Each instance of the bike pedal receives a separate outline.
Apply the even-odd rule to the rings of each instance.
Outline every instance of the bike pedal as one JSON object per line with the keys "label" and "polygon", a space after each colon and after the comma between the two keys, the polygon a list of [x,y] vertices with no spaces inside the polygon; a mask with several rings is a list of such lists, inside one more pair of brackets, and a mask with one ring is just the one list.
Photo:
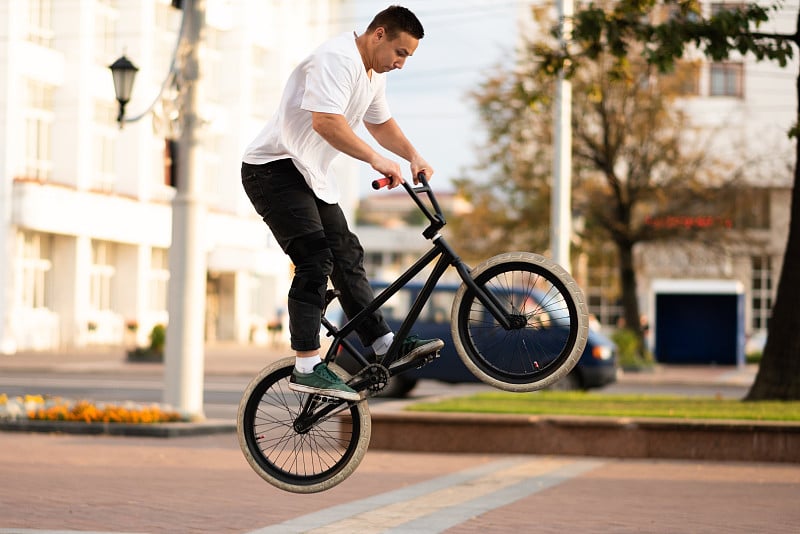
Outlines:
{"label": "bike pedal", "polygon": [[328,395],[320,394],[315,394],[316,400],[322,403],[341,403],[343,402],[348,403],[355,402],[359,402],[365,398],[364,392],[359,392],[360,398],[358,401],[344,399]]}
{"label": "bike pedal", "polygon": [[437,358],[440,357],[440,351],[435,351],[437,352],[433,353],[427,355],[419,361],[419,364],[415,368],[419,369],[430,363]]}

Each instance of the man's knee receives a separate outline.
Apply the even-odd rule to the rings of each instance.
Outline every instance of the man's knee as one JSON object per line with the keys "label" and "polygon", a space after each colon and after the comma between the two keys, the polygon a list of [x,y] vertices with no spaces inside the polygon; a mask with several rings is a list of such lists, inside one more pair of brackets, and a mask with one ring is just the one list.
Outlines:
{"label": "man's knee", "polygon": [[317,306],[322,307],[328,279],[332,271],[333,257],[323,232],[317,232],[295,240],[289,247],[287,251],[295,266],[295,274],[289,294],[290,298]]}

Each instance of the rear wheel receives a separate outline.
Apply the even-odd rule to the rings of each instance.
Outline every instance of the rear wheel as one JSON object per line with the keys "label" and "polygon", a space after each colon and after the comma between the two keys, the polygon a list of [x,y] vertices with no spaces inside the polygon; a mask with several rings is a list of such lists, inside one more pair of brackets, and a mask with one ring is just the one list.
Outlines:
{"label": "rear wheel", "polygon": [[[237,430],[240,446],[249,464],[264,480],[281,489],[297,493],[311,493],[326,490],[340,483],[356,469],[365,455],[370,440],[371,424],[368,406],[365,401],[350,403],[339,401],[329,402],[318,397],[289,390],[288,383],[294,364],[294,358],[285,358],[266,367],[249,384],[240,403],[237,418]],[[319,417],[313,424],[303,425],[298,418],[308,403],[312,408],[308,411]],[[334,365],[328,364],[341,378],[347,379],[347,373]]]}
{"label": "rear wheel", "polygon": [[567,375],[577,362],[585,347],[588,334],[588,316],[582,292],[568,273],[558,265],[537,254],[514,252],[495,256],[474,269],[471,274],[478,286],[494,296],[511,324],[509,330],[503,327],[466,284],[462,284],[455,296],[451,317],[451,329],[458,354],[473,374],[486,383],[503,390],[520,392],[538,390],[555,383]]}

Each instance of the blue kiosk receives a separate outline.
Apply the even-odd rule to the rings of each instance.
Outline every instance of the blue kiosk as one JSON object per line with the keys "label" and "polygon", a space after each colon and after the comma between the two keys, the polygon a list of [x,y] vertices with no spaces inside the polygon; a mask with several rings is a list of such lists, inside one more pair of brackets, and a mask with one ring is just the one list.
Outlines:
{"label": "blue kiosk", "polygon": [[658,362],[669,364],[711,364],[744,366],[745,361],[745,293],[741,282],[734,280],[701,279],[685,280],[653,280],[651,323],[654,354]]}

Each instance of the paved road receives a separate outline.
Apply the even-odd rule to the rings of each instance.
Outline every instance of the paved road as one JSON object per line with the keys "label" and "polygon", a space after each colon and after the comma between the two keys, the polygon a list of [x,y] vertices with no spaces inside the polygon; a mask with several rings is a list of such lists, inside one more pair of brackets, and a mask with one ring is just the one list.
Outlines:
{"label": "paved road", "polygon": [[346,533],[381,533],[592,532],[795,533],[800,520],[800,465],[640,461],[571,457],[395,453],[370,451],[355,474],[336,488],[316,495],[287,494],[266,484],[249,469],[232,434],[173,439],[0,433],[0,533],[72,531],[174,533],[289,533],[293,532]]}

